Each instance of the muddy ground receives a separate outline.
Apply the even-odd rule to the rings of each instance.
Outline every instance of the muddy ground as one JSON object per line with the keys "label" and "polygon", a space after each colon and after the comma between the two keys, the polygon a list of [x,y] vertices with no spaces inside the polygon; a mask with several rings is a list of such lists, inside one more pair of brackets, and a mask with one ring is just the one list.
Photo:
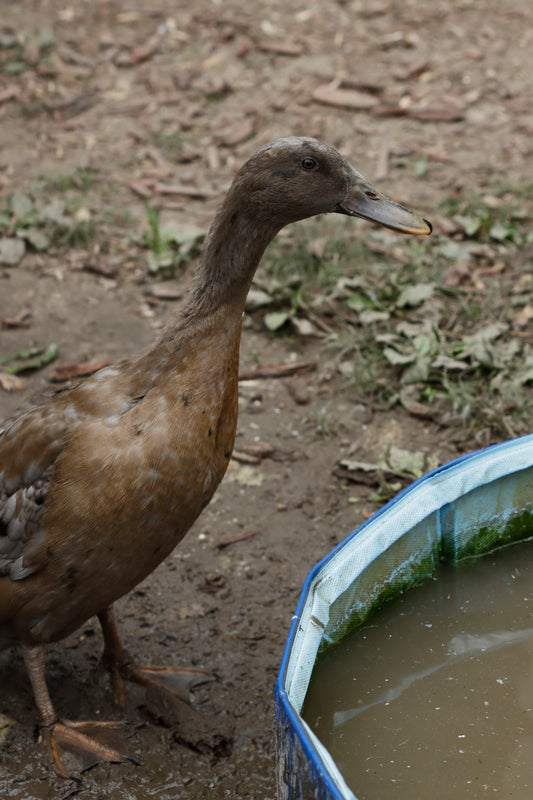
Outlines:
{"label": "muddy ground", "polygon": [[[243,2],[239,0],[162,3],[158,0],[78,2],[3,2],[0,41],[0,193],[4,199],[17,190],[31,195],[37,205],[59,198],[72,210],[67,227],[74,235],[27,243],[26,255],[14,265],[0,265],[0,355],[58,342],[57,361],[23,377],[24,383],[0,390],[0,419],[11,414],[30,397],[54,389],[50,381],[58,365],[109,362],[146,344],[179,302],[153,286],[171,286],[178,297],[186,291],[194,263],[189,261],[169,284],[146,267],[147,202],[183,226],[206,227],[236,169],[257,147],[281,135],[306,134],[332,143],[384,191],[434,219],[441,219],[443,198],[499,180],[509,185],[526,180],[532,153],[531,59],[533,13],[525,0],[484,0],[393,2]],[[260,439],[272,446],[272,455],[251,466],[235,460],[216,497],[175,553],[147,580],[118,604],[122,630],[132,650],[143,661],[200,665],[215,679],[196,691],[196,705],[226,741],[216,752],[192,750],[181,740],[179,723],[170,712],[150,713],[144,695],[132,689],[126,711],[128,748],[143,766],[98,765],[77,780],[57,781],[36,732],[37,717],[19,652],[0,653],[0,711],[12,724],[0,748],[0,796],[8,798],[226,798],[270,799],[276,797],[272,689],[301,583],[314,564],[379,506],[373,500],[376,487],[347,483],[334,475],[337,462],[348,454],[375,463],[388,444],[425,453],[430,464],[442,463],[480,444],[452,436],[434,421],[413,416],[396,404],[387,411],[373,408],[339,368],[338,353],[320,337],[270,334],[255,312],[246,321],[241,368],[304,361],[316,363],[316,370],[288,378],[273,377],[242,381],[238,451]],[[60,713],[73,718],[120,717],[111,700],[107,675],[99,665],[101,642],[97,625],[91,620],[80,632],[48,650],[49,689]],[[424,179],[397,162],[422,156],[429,166]],[[365,226],[353,223],[354,238]],[[488,432],[483,444],[498,437]]]}

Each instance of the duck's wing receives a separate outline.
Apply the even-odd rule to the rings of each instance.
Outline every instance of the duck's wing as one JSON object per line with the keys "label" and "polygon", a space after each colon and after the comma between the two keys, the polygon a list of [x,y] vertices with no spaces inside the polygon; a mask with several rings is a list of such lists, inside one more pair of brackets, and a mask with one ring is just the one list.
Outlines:
{"label": "duck's wing", "polygon": [[[79,424],[79,418],[67,404],[54,402],[54,398],[43,406],[34,407],[0,429],[0,575],[7,575],[15,581],[25,577],[34,571],[30,566],[32,549],[42,542],[44,534],[41,523],[45,509],[54,463],[63,448],[73,426]],[[28,565],[23,565],[23,554]]]}
{"label": "duck's wing", "polygon": [[125,395],[121,374],[118,370],[105,369],[67,391],[59,393],[42,405],[33,407],[10,422],[0,426],[0,576],[7,575],[13,580],[20,580],[37,571],[41,562],[37,555],[42,549],[46,533],[42,525],[53,481],[55,464],[67,446],[75,430],[88,419],[103,418],[121,414],[132,403]]}

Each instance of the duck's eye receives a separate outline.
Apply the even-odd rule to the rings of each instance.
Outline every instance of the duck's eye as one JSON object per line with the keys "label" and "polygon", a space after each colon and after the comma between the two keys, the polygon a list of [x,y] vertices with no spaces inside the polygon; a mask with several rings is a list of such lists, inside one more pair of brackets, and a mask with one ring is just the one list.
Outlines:
{"label": "duck's eye", "polygon": [[302,168],[308,171],[314,170],[318,167],[318,163],[314,158],[310,157],[307,157],[302,160],[301,164]]}

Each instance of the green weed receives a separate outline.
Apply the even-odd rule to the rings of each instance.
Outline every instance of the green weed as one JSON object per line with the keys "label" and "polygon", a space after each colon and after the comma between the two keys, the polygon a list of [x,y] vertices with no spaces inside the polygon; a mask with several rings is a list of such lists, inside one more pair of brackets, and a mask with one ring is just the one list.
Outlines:
{"label": "green weed", "polygon": [[532,240],[529,223],[531,218],[531,199],[533,195],[533,184],[526,184],[521,187],[516,187],[500,185],[484,194],[469,194],[465,196],[446,200],[442,205],[444,212],[458,223],[465,238],[488,242],[511,242],[519,247]]}
{"label": "green weed", "polygon": [[99,174],[91,170],[77,169],[73,173],[65,174],[50,175],[45,173],[39,174],[39,180],[42,185],[42,189],[46,191],[62,192],[66,192],[74,190],[85,192],[99,182]]}
{"label": "green weed", "polygon": [[171,159],[175,161],[179,160],[183,152],[183,136],[181,131],[176,131],[171,130],[167,131],[157,131],[154,135],[152,140],[154,145]]}
{"label": "green weed", "polygon": [[171,277],[179,266],[192,260],[199,253],[199,247],[205,236],[205,231],[194,226],[179,226],[171,223],[161,224],[159,210],[146,204],[145,208],[147,223],[143,236],[143,244],[148,251],[147,256],[147,262],[149,271],[164,277]]}

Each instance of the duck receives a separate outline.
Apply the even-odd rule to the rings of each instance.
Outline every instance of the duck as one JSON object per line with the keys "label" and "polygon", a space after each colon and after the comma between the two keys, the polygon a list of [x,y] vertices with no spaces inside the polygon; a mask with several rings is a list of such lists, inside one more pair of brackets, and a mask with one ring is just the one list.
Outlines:
{"label": "duck", "polygon": [[56,775],[68,777],[65,751],[81,752],[87,763],[132,761],[122,747],[111,747],[99,733],[123,723],[113,720],[74,720],[58,715],[46,686],[45,647],[66,637],[96,615],[103,631],[103,659],[111,674],[114,695],[123,702],[125,680],[163,688],[184,699],[205,674],[201,670],[136,664],[121,639],[112,605],[142,581],[172,552],[212,498],[225,473],[232,454],[237,426],[239,353],[243,313],[248,290],[265,249],[284,226],[326,212],[359,217],[405,234],[426,235],[432,231],[430,222],[377,191],[335,148],[313,138],[292,136],[276,140],[258,150],[238,171],[209,229],[187,298],[150,347],[98,372],[0,425],[0,648],[21,647],[42,730],[48,738]]}

